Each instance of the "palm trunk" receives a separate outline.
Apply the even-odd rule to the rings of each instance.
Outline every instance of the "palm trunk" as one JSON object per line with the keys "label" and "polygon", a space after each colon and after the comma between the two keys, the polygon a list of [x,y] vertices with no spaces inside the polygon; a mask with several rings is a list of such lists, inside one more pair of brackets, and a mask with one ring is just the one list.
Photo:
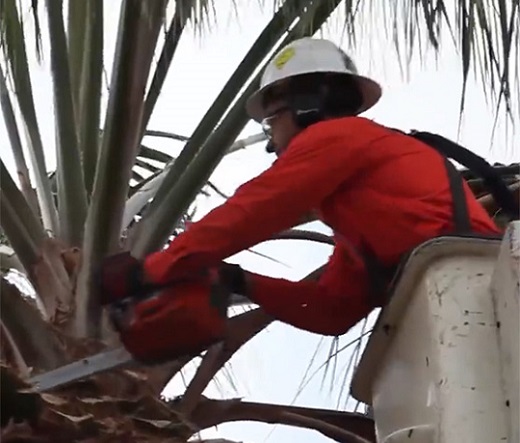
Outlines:
{"label": "palm trunk", "polygon": [[31,304],[27,299],[23,297],[16,287],[0,277],[0,315],[2,323],[9,332],[21,356],[28,366],[40,370],[49,370],[61,365],[66,362],[63,346],[57,336],[57,331],[43,319],[35,304]]}

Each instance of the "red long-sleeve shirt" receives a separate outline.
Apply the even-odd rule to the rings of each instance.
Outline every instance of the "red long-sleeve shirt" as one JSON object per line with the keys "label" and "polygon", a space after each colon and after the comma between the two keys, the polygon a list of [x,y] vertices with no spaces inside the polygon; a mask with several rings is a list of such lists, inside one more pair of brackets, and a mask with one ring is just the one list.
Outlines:
{"label": "red long-sleeve shirt", "polygon": [[[292,227],[310,210],[317,210],[322,221],[331,227],[336,235],[336,245],[324,272],[318,282],[295,282],[251,274],[251,298],[277,319],[303,329],[323,334],[337,335],[343,333],[369,313],[373,306],[368,300],[368,278],[363,263],[355,252],[362,242],[367,242],[383,264],[395,264],[401,255],[421,243],[452,229],[452,205],[446,170],[441,156],[431,148],[412,138],[386,128],[362,117],[347,117],[320,122],[304,130],[293,139],[287,149],[268,170],[240,187],[231,198],[176,238],[166,250],[147,256],[144,268],[151,281],[164,282],[198,268],[217,264],[224,259],[269,238],[280,231]],[[465,184],[472,229],[482,233],[499,233],[499,230]]]}

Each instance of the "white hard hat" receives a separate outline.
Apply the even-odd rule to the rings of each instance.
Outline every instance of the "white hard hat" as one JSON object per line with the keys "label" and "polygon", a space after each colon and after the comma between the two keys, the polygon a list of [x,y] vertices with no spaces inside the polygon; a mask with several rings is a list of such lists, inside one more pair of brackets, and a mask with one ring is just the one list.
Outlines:
{"label": "white hard hat", "polygon": [[267,66],[261,78],[260,87],[248,100],[246,104],[246,111],[252,119],[259,122],[265,117],[262,102],[263,93],[270,87],[279,82],[300,75],[321,72],[343,74],[352,78],[357,82],[362,96],[362,104],[356,113],[361,113],[372,107],[380,99],[382,92],[381,86],[376,82],[366,77],[359,75],[353,61],[339,48],[335,44],[328,40],[306,37],[294,41],[286,46],[276,54]]}

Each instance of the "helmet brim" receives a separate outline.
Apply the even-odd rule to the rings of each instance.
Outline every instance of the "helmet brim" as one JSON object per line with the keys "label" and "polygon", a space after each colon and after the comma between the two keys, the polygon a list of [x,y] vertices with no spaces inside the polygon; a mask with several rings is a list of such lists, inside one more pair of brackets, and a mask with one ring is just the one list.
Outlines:
{"label": "helmet brim", "polygon": [[[342,73],[338,75],[343,75],[347,77],[354,78],[358,85],[362,96],[362,104],[356,114],[361,114],[374,106],[378,102],[382,95],[382,89],[380,84],[367,77],[351,73]],[[288,80],[285,78],[278,82],[272,83],[258,90],[250,96],[246,103],[246,111],[250,118],[259,123],[265,118],[265,111],[263,107],[263,95],[267,89],[271,88],[280,82]],[[296,78],[299,76],[295,76],[292,78]]]}

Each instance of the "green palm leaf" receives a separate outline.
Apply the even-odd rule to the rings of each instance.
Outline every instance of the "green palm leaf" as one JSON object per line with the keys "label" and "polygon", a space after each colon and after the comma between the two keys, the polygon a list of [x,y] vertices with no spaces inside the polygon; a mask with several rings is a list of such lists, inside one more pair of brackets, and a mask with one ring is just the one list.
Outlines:
{"label": "green palm leaf", "polygon": [[32,86],[30,78],[22,23],[14,0],[5,0],[2,4],[2,12],[0,13],[1,43],[8,61],[16,95],[26,131],[33,170],[35,175],[36,189],[43,221],[45,228],[52,232],[58,232],[58,221],[56,209],[52,197],[49,183],[47,179],[45,157],[33,99]]}

